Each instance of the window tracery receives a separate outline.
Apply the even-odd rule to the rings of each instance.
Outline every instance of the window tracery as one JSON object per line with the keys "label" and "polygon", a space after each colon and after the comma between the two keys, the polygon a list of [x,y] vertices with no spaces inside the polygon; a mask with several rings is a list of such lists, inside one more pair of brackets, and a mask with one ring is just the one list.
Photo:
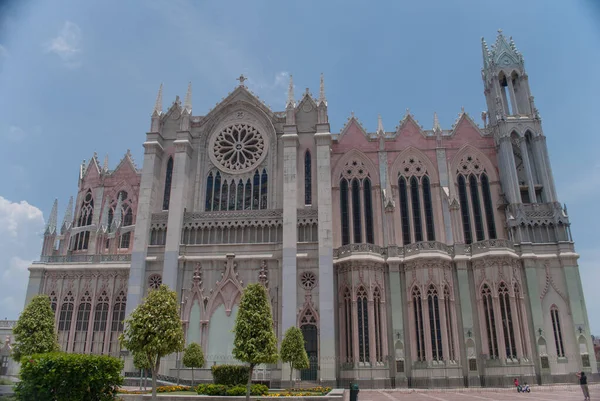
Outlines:
{"label": "window tracery", "polygon": [[505,349],[507,358],[517,358],[516,346],[514,330],[513,317],[508,288],[504,282],[502,282],[499,287],[498,292],[500,305],[500,309],[502,321],[502,328],[504,336]]}
{"label": "window tracery", "polygon": [[301,278],[300,280],[302,285],[305,290],[310,290],[314,288],[316,284],[316,275],[312,272],[304,272],[301,274]]}
{"label": "window tracery", "polygon": [[562,329],[559,314],[558,308],[554,305],[553,305],[550,312],[551,314],[551,318],[556,349],[557,355],[559,357],[565,357],[565,352],[563,340]]}
{"label": "window tracery", "polygon": [[74,298],[73,294],[69,291],[63,300],[59,317],[58,327],[59,337],[59,343],[61,347],[64,351],[68,351],[68,347],[74,307]]}
{"label": "window tracery", "polygon": [[348,245],[352,239],[352,243],[362,243],[364,238],[365,243],[374,243],[373,208],[373,195],[371,179],[367,170],[363,162],[356,160],[346,163],[340,177],[340,205],[342,236],[342,245]]}
{"label": "window tracery", "polygon": [[374,309],[374,319],[375,333],[375,350],[376,362],[380,363],[384,363],[383,346],[384,337],[383,330],[382,319],[385,314],[384,306],[382,303],[382,299],[381,292],[377,286],[373,291]]}
{"label": "window tracery", "polygon": [[165,183],[163,199],[163,210],[169,210],[170,197],[171,191],[172,181],[173,167],[174,161],[172,155],[168,160],[166,168],[165,179]]}
{"label": "window tracery", "polygon": [[243,123],[235,123],[224,128],[212,137],[210,143],[210,156],[213,164],[223,171],[233,173],[242,173],[247,172],[257,167],[264,159],[266,155],[267,141],[264,135],[255,127],[249,124]]}
{"label": "window tracery", "polygon": [[160,274],[153,274],[148,278],[149,288],[152,289],[158,289],[162,284],[162,278]]}
{"label": "window tracery", "polygon": [[349,289],[345,288],[343,295],[344,303],[344,315],[345,319],[344,323],[345,333],[344,340],[345,338],[345,350],[346,362],[350,363],[354,361],[353,333],[353,323],[352,300],[352,295]]}
{"label": "window tracery", "polygon": [[[80,210],[79,217],[77,221],[77,226],[82,227],[91,225],[93,222],[93,216],[94,202],[91,189],[90,191],[89,188],[84,197]],[[90,235],[90,231],[86,230],[77,233],[73,238],[71,244],[71,249],[75,251],[86,250],[88,249]]]}
{"label": "window tracery", "polygon": [[358,329],[359,362],[364,363],[369,363],[370,359],[369,338],[369,328],[368,305],[367,293],[364,287],[361,286],[357,292],[357,307]]}
{"label": "window tracery", "polygon": [[86,352],[85,351],[87,343],[87,336],[90,319],[91,309],[91,297],[89,293],[90,292],[86,292],[80,301],[77,313],[77,317],[75,331],[75,337],[73,347],[73,352],[80,353]]}
{"label": "window tracery", "polygon": [[104,354],[104,343],[107,325],[109,306],[109,299],[105,290],[103,291],[96,304],[94,318],[92,341],[92,353],[97,354]]}
{"label": "window tracery", "polygon": [[119,335],[123,332],[124,326],[125,313],[126,305],[126,298],[125,294],[122,290],[116,298],[115,303],[113,308],[113,312],[111,328],[111,337],[110,341],[109,354],[114,356],[118,356],[120,351]]}
{"label": "window tracery", "polygon": [[206,190],[205,211],[224,211],[247,210],[262,210],[267,209],[268,197],[268,175],[267,170],[263,168],[262,172],[258,168],[252,175],[239,178],[230,177],[218,171],[210,171],[206,180]]}
{"label": "window tracery", "polygon": [[431,348],[432,348],[433,360],[439,361],[443,360],[442,337],[440,322],[439,299],[437,290],[434,285],[429,285],[427,296],[430,328]]}
{"label": "window tracery", "polygon": [[412,299],[414,315],[414,322],[416,341],[416,361],[426,361],[425,346],[425,338],[423,316],[423,309],[421,292],[417,286],[415,286],[412,291]]}
{"label": "window tracery", "polygon": [[485,322],[485,330],[487,334],[487,344],[489,355],[491,359],[496,359],[499,357],[497,336],[492,292],[490,288],[487,284],[484,284],[481,293],[483,301],[484,316]]}

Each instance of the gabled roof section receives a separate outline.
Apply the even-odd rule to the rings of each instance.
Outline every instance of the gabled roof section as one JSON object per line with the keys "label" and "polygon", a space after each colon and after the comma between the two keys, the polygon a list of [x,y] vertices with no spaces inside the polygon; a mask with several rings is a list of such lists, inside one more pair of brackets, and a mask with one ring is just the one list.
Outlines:
{"label": "gabled roof section", "polygon": [[224,98],[211,109],[204,118],[205,122],[217,115],[222,110],[230,104],[239,101],[250,103],[262,111],[271,118],[275,117],[273,111],[255,94],[245,86],[241,84],[232,92],[226,97]]}
{"label": "gabled roof section", "polygon": [[411,126],[424,137],[427,136],[421,127],[417,120],[415,120],[413,116],[407,108],[405,116],[400,120],[399,125],[396,127],[395,136],[396,137],[402,134],[402,133],[410,130]]}
{"label": "gabled roof section", "polygon": [[348,117],[347,122],[336,137],[335,139],[339,142],[348,132],[353,125],[355,125],[368,141],[369,135],[362,124],[355,116],[354,112],[352,112],[350,117]]}
{"label": "gabled roof section", "polygon": [[460,129],[466,126],[475,130],[481,137],[485,136],[478,125],[474,121],[469,114],[464,111],[463,107],[452,127],[452,131],[450,132],[450,136],[454,136],[458,132],[462,130]]}
{"label": "gabled roof section", "polygon": [[101,173],[101,169],[97,154],[95,151],[92,157],[88,163],[87,166],[85,165],[86,161],[84,160],[81,167],[80,172],[80,179],[84,179],[93,169],[99,176]]}
{"label": "gabled roof section", "polygon": [[164,121],[174,114],[178,117],[177,118],[181,115],[182,111],[181,101],[178,95],[175,100],[165,114],[161,114],[160,119],[161,117],[161,121]]}
{"label": "gabled roof section", "polygon": [[317,103],[315,99],[313,97],[308,88],[306,88],[306,90],[296,108],[296,113],[298,113],[301,109],[307,103],[311,105],[313,109],[317,109]]}
{"label": "gabled roof section", "polygon": [[127,165],[130,166],[133,171],[137,173],[140,173],[140,171],[137,167],[129,148],[127,151],[123,158],[122,158],[117,166],[111,173],[112,174],[120,169],[123,165]]}
{"label": "gabled roof section", "polygon": [[524,60],[522,54],[517,49],[512,37],[507,40],[505,36],[503,35],[502,30],[498,30],[498,34],[495,42],[490,51],[483,37],[482,40],[483,70],[485,71],[497,68],[501,69],[506,68],[510,69],[513,68],[524,69]]}

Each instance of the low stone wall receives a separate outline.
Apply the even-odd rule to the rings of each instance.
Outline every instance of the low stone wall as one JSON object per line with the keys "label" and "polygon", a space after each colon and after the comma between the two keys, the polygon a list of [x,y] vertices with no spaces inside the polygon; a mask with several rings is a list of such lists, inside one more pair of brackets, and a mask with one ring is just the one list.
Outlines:
{"label": "low stone wall", "polygon": [[[237,401],[244,400],[246,396],[210,396],[180,395],[176,395],[176,393],[164,393],[160,395],[160,401],[196,401],[200,400],[205,401]],[[279,397],[291,401],[344,401],[344,389],[334,389],[327,396],[283,397]],[[151,399],[151,394],[120,394],[120,399],[124,401],[142,401]],[[263,401],[272,399],[274,401],[280,398],[258,396],[256,397],[252,396],[249,398],[253,401],[261,400]]]}

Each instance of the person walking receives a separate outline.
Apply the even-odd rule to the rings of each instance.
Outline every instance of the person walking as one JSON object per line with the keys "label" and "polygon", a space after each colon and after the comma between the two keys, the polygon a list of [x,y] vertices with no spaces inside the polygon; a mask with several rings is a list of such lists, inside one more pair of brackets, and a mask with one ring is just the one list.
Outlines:
{"label": "person walking", "polygon": [[589,391],[587,381],[587,376],[584,374],[586,373],[582,371],[576,374],[576,375],[579,379],[580,384],[584,395],[584,401],[589,401],[590,399]]}

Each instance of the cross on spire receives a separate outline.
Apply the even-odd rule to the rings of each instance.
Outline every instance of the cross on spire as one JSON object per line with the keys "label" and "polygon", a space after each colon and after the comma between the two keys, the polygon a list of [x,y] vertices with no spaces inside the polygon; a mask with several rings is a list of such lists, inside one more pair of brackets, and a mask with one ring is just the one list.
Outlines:
{"label": "cross on spire", "polygon": [[240,86],[244,86],[244,81],[248,80],[247,79],[242,73],[239,78],[235,79],[238,80],[240,82]]}

